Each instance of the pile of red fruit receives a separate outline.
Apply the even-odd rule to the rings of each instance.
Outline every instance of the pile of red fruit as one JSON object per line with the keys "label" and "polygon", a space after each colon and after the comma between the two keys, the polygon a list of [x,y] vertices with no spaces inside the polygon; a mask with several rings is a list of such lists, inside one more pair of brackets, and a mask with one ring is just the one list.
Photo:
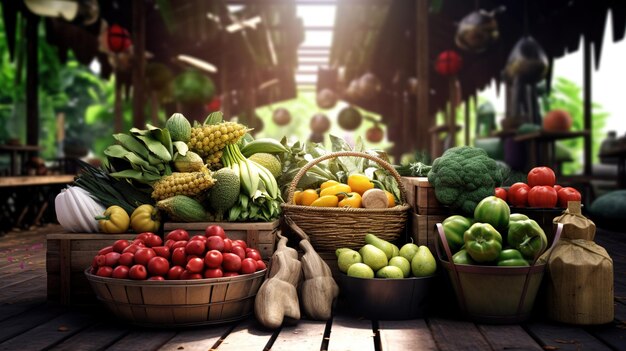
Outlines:
{"label": "pile of red fruit", "polygon": [[534,207],[547,208],[562,207],[567,207],[567,201],[581,201],[581,195],[575,188],[556,185],[556,176],[552,169],[548,167],[534,167],[528,174],[527,179],[527,183],[519,182],[514,184],[509,187],[508,191],[503,188],[495,188],[495,195],[508,202],[511,206],[518,207]]}
{"label": "pile of red fruit", "polygon": [[91,273],[99,276],[123,279],[146,280],[179,280],[226,277],[248,274],[265,269],[266,266],[258,250],[247,247],[246,242],[242,240],[232,240],[228,238],[223,228],[215,224],[206,228],[205,235],[196,235],[190,238],[189,233],[183,229],[177,229],[170,232],[165,236],[165,244],[159,235],[148,232],[137,235],[134,240],[118,240],[112,246],[108,246],[100,250],[93,260]]}

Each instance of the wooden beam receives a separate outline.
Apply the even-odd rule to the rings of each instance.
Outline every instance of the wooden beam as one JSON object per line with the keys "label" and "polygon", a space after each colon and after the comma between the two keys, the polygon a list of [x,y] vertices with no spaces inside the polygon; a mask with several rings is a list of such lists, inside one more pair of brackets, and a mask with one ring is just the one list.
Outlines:
{"label": "wooden beam", "polygon": [[[27,14],[27,26],[26,30],[27,44],[27,61],[26,72],[27,76],[26,89],[26,131],[27,129],[26,142],[27,145],[39,145],[39,121],[38,98],[38,30],[39,17],[31,13]],[[34,150],[34,155],[38,152]]]}
{"label": "wooden beam", "polygon": [[140,128],[144,128],[145,124],[145,116],[144,112],[145,102],[144,80],[145,60],[145,11],[144,0],[133,0],[133,13],[132,30],[134,52],[133,81],[133,126]]}
{"label": "wooden beam", "polygon": [[428,36],[428,9],[429,7],[428,0],[418,0],[416,6],[416,58],[417,56],[416,76],[418,80],[417,95],[417,107],[416,111],[417,127],[416,134],[417,140],[416,147],[421,150],[430,150],[430,140],[429,129],[433,123],[429,115],[429,95],[430,91],[429,80],[429,59]]}
{"label": "wooden beam", "polygon": [[585,36],[584,39],[584,48],[583,63],[584,69],[583,73],[584,75],[583,79],[584,109],[583,113],[584,119],[584,130],[589,132],[584,138],[584,174],[589,177],[592,173],[592,125],[593,127],[592,118],[592,68],[591,45],[590,39]]}

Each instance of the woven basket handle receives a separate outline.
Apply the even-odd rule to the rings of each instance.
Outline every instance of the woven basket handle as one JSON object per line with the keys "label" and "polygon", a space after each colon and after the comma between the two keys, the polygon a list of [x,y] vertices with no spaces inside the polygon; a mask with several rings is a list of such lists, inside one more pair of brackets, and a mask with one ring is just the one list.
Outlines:
{"label": "woven basket handle", "polygon": [[348,156],[365,158],[375,162],[386,170],[396,179],[401,195],[401,202],[406,204],[406,190],[401,180],[401,176],[399,174],[390,164],[379,157],[371,155],[366,153],[350,151],[344,151],[340,152],[336,152],[324,155],[312,160],[303,167],[300,170],[295,176],[290,185],[287,198],[288,199],[287,203],[293,203],[293,197],[297,184],[310,168],[323,161],[334,158]]}

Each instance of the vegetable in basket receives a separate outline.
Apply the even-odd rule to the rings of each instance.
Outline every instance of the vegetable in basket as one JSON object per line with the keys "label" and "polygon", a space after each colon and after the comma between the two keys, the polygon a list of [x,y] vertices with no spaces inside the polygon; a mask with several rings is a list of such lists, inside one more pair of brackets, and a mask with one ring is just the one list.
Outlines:
{"label": "vegetable in basket", "polygon": [[502,237],[498,231],[490,224],[486,223],[475,223],[464,233],[465,248],[472,259],[478,262],[488,262],[496,260],[502,250]]}
{"label": "vegetable in basket", "polygon": [[529,266],[528,262],[527,262],[519,251],[515,249],[507,249],[502,251],[498,257],[497,264],[499,266]]}
{"label": "vegetable in basket", "polygon": [[509,223],[510,211],[509,205],[503,200],[495,196],[488,196],[479,202],[474,211],[474,219],[478,222],[488,223],[498,230],[506,230]]}
{"label": "vegetable in basket", "polygon": [[449,247],[453,253],[457,252],[464,244],[464,233],[472,226],[473,222],[472,220],[466,217],[459,215],[453,215],[443,220],[442,225]]}
{"label": "vegetable in basket", "polygon": [[533,259],[541,254],[547,247],[547,238],[543,230],[536,221],[527,218],[525,219],[515,216],[513,220],[510,221],[509,226],[507,239],[510,246],[519,250],[526,259]]}

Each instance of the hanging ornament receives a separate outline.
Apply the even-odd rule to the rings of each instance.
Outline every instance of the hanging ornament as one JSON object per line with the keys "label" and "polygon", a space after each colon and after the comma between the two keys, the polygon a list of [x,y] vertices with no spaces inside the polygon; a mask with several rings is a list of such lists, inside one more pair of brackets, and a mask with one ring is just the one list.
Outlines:
{"label": "hanging ornament", "polygon": [[323,109],[328,109],[332,108],[336,105],[337,101],[337,97],[335,93],[331,90],[327,88],[324,88],[317,93],[316,100],[318,106]]}
{"label": "hanging ornament", "polygon": [[310,135],[309,140],[310,141],[316,143],[322,143],[324,140],[324,134],[322,133],[318,133],[314,132]]}
{"label": "hanging ornament", "polygon": [[384,132],[378,123],[375,123],[373,127],[368,128],[366,132],[366,140],[369,142],[374,143],[378,143],[382,140],[384,136]]}
{"label": "hanging ornament", "polygon": [[355,107],[350,106],[341,110],[338,116],[338,123],[341,128],[348,131],[352,131],[356,129],[360,126],[363,119],[362,115]]}
{"label": "hanging ornament", "polygon": [[107,43],[109,50],[115,53],[119,53],[129,48],[132,43],[129,32],[125,29],[117,24],[114,24],[109,27],[107,34]]}
{"label": "hanging ornament", "polygon": [[353,79],[350,83],[348,87],[345,92],[345,94],[348,98],[352,100],[356,100],[360,99],[361,95],[360,97],[359,80],[357,79]]}
{"label": "hanging ornament", "polygon": [[274,110],[272,115],[272,119],[275,124],[279,126],[284,126],[289,124],[291,120],[291,115],[289,111],[285,108],[280,107],[275,110]]}
{"label": "hanging ornament", "polygon": [[330,129],[331,123],[327,116],[323,114],[319,113],[316,113],[312,118],[310,123],[310,127],[314,134],[316,133],[321,134],[325,133],[326,132]]}
{"label": "hanging ornament", "polygon": [[412,94],[417,94],[418,84],[418,79],[414,77],[410,77],[407,81],[407,87],[408,91]]}
{"label": "hanging ornament", "polygon": [[440,53],[437,58],[435,65],[436,72],[443,76],[453,76],[457,74],[460,70],[462,66],[462,59],[460,55],[456,51],[452,50],[448,50]]}
{"label": "hanging ornament", "polygon": [[214,96],[212,100],[206,105],[206,109],[208,113],[210,113],[220,111],[221,107],[221,99],[218,95]]}
{"label": "hanging ornament", "polygon": [[518,79],[527,84],[533,84],[538,82],[546,76],[548,67],[548,60],[545,52],[536,40],[530,36],[525,36],[518,41],[509,55],[505,69],[505,73],[508,78],[512,80]]}
{"label": "hanging ornament", "polygon": [[368,99],[372,98],[378,94],[381,88],[380,80],[371,72],[367,72],[362,76],[358,80],[358,95],[364,99]]}
{"label": "hanging ornament", "polygon": [[459,24],[455,38],[455,44],[461,49],[475,53],[479,53],[484,51],[492,44],[499,39],[499,35],[498,24],[495,15],[504,11],[505,7],[501,6],[489,12],[482,9],[472,12],[463,18]]}

